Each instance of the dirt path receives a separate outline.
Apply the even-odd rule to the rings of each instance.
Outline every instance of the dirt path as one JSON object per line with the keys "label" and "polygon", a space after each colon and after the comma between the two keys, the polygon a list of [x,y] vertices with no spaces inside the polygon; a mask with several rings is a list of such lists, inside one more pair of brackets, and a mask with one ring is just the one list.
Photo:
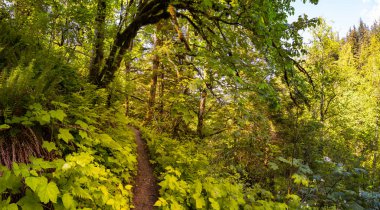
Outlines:
{"label": "dirt path", "polygon": [[138,170],[137,175],[135,178],[135,186],[133,191],[134,193],[134,198],[133,202],[136,210],[154,210],[153,204],[157,201],[159,195],[158,190],[157,180],[153,173],[153,168],[149,161],[149,152],[145,141],[142,140],[140,131],[132,127],[135,133],[137,146],[137,152]]}

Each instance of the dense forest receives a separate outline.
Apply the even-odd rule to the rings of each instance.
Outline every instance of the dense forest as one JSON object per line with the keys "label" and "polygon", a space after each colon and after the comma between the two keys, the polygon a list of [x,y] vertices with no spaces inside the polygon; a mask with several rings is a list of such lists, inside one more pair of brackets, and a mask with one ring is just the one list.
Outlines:
{"label": "dense forest", "polygon": [[[294,23],[287,20],[295,13],[292,0],[0,0],[0,210],[87,209],[174,209],[380,209],[380,156],[379,152],[380,124],[380,24],[376,22],[370,26],[361,21],[350,29],[346,37],[340,37],[323,19],[300,16]],[[145,197],[135,196],[141,163],[139,157],[141,151],[148,153],[157,183],[151,190],[157,190],[153,203],[143,208],[138,205]],[[306,43],[299,33],[307,29],[313,38]],[[147,145],[147,150],[139,150],[137,145],[142,143]],[[310,0],[309,3],[317,4],[319,0]]]}

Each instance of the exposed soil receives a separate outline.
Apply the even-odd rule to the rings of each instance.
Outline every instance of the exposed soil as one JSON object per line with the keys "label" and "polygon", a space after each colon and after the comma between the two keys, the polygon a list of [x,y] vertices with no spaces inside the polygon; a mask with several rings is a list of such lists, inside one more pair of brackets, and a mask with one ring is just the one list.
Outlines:
{"label": "exposed soil", "polygon": [[157,201],[159,194],[158,192],[159,188],[157,184],[157,180],[153,173],[153,167],[149,160],[149,152],[145,141],[141,138],[141,134],[139,130],[132,128],[135,132],[137,147],[137,155],[138,167],[137,176],[135,177],[134,196],[133,202],[136,210],[151,210],[155,209],[153,206],[156,201]]}

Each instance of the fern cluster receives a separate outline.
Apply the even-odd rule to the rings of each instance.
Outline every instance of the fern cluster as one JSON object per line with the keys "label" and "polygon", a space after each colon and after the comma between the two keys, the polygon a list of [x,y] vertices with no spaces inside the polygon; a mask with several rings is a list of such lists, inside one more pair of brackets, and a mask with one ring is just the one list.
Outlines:
{"label": "fern cluster", "polygon": [[2,31],[0,35],[0,123],[12,115],[21,116],[25,113],[28,106],[36,102],[47,105],[47,101],[58,100],[57,98],[79,90],[81,86],[80,78],[75,70],[69,64],[64,62],[63,57],[59,52],[52,49],[45,49],[37,43],[30,37],[22,33],[15,23],[9,20],[8,21],[0,20],[0,27]]}

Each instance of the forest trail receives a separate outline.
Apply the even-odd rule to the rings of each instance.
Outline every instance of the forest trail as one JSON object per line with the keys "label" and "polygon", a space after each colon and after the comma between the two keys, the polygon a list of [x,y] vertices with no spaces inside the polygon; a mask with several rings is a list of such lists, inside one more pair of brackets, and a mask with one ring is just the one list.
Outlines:
{"label": "forest trail", "polygon": [[157,200],[159,195],[158,190],[157,180],[153,172],[153,167],[149,161],[149,152],[145,141],[142,140],[140,131],[134,128],[131,128],[134,130],[137,147],[137,156],[138,168],[137,175],[135,178],[135,184],[133,192],[134,194],[133,205],[134,203],[135,210],[150,210],[154,209],[153,205]]}

